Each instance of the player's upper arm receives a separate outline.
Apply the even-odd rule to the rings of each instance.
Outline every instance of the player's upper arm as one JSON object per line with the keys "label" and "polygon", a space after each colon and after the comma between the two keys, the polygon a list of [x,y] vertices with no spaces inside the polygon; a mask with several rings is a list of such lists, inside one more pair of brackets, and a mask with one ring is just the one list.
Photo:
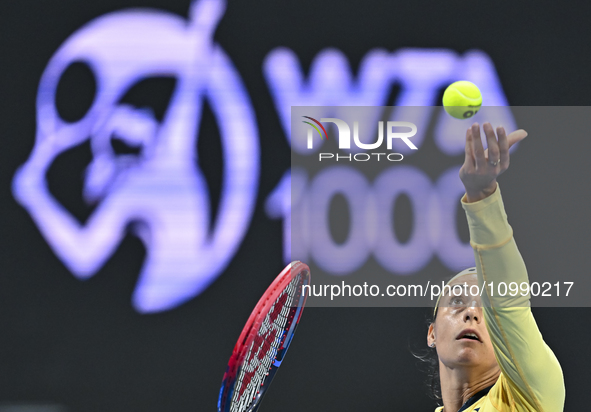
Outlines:
{"label": "player's upper arm", "polygon": [[523,410],[539,411],[543,412],[562,411],[564,406],[565,392],[563,375],[560,365],[553,352],[544,341],[529,307],[514,307],[512,308],[485,308],[485,316],[488,328],[499,365],[508,382],[508,387],[516,404]]}

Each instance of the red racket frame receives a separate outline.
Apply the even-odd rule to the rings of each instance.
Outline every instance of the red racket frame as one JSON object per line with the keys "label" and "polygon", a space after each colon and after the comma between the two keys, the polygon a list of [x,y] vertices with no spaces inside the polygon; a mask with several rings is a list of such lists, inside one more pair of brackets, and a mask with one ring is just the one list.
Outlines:
{"label": "red racket frame", "polygon": [[[310,271],[307,265],[299,261],[295,261],[286,266],[268,288],[258,302],[245,325],[235,346],[224,375],[218,401],[218,412],[226,412],[230,410],[236,379],[240,372],[248,349],[257,335],[259,329],[274,303],[297,274],[303,273],[304,278],[301,286],[310,284]],[[301,317],[307,297],[302,291],[298,302],[293,301],[290,316],[295,318],[287,325],[275,358],[271,364],[269,372],[255,398],[246,411],[251,412],[256,411],[265,392],[272,380],[286,353]]]}

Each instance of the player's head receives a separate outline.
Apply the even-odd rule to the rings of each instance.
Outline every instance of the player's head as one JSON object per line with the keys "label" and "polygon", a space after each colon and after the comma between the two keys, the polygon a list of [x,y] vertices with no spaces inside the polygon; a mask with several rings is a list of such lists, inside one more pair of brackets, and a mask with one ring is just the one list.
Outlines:
{"label": "player's head", "polygon": [[436,351],[439,366],[440,380],[443,375],[442,369],[470,368],[474,371],[481,373],[496,373],[499,369],[494,353],[492,343],[484,321],[481,300],[478,294],[470,293],[470,287],[473,291],[479,285],[475,268],[470,268],[453,277],[447,284],[450,288],[445,288],[440,297],[434,312],[434,317],[428,329],[427,340],[428,346]]}

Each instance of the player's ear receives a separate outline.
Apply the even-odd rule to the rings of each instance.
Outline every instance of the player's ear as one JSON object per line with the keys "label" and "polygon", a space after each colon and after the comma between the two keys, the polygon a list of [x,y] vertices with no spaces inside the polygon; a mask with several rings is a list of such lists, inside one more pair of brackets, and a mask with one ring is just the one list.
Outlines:
{"label": "player's ear", "polygon": [[436,341],[434,329],[434,323],[431,323],[429,326],[428,330],[427,339],[427,344],[429,347],[433,347]]}

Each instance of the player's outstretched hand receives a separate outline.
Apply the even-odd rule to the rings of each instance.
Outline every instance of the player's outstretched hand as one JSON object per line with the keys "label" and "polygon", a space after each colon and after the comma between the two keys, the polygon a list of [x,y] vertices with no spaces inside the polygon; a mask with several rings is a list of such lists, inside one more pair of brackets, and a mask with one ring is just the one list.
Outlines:
{"label": "player's outstretched hand", "polygon": [[503,127],[497,127],[496,134],[490,123],[486,122],[483,127],[489,149],[484,149],[482,144],[479,124],[475,123],[466,131],[465,160],[460,172],[460,178],[465,186],[468,203],[479,201],[489,196],[497,189],[497,177],[508,168],[510,159],[509,148],[526,137],[528,133],[521,129],[507,135]]}

